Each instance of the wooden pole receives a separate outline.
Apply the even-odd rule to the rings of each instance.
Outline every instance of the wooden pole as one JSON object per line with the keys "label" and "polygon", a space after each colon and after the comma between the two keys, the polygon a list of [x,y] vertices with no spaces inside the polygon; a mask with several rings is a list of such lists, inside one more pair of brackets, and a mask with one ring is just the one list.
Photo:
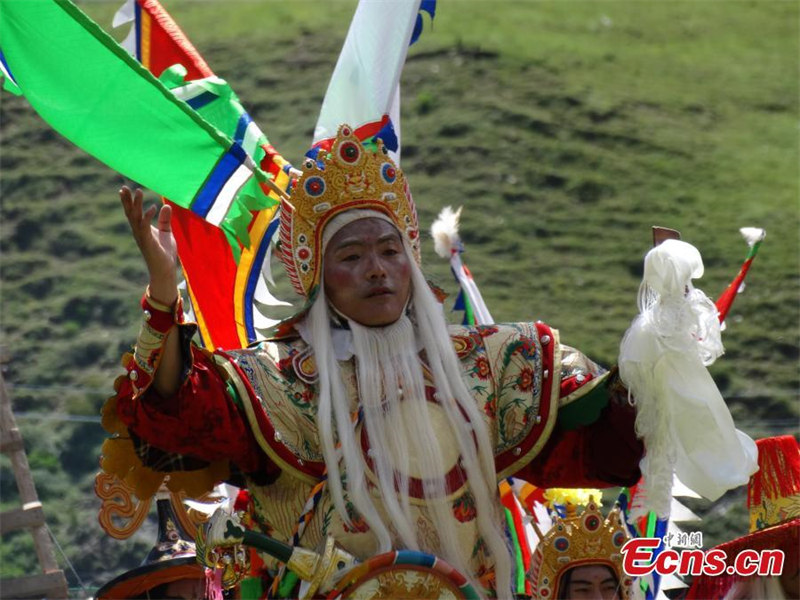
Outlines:
{"label": "wooden pole", "polygon": [[[3,512],[0,516],[3,533],[13,530],[30,529],[33,538],[36,554],[44,574],[21,578],[7,579],[0,582],[0,596],[8,598],[25,595],[44,596],[50,598],[68,598],[68,591],[66,579],[56,560],[52,541],[46,526],[41,503],[38,498],[21,435],[15,421],[8,392],[0,369],[0,450],[9,456],[20,497],[22,508]],[[5,356],[0,356],[0,364],[4,363]]]}

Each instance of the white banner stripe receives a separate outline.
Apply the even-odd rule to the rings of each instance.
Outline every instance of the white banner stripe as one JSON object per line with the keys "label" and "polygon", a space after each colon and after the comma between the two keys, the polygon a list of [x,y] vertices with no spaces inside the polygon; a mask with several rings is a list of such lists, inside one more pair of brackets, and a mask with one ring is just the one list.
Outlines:
{"label": "white banner stripe", "polygon": [[135,4],[134,0],[125,0],[124,4],[118,9],[113,18],[112,27],[116,28],[134,21],[135,17]]}
{"label": "white banner stripe", "polygon": [[374,0],[360,0],[327,90],[314,133],[314,143],[335,136],[339,125],[347,122],[354,128],[379,120],[390,111],[397,90],[409,43],[419,10],[420,0],[396,0],[390,3]]}
{"label": "white banner stripe", "polygon": [[7,69],[6,69],[4,64],[0,60],[0,72],[2,76],[9,80],[13,83],[16,84],[16,82]]}
{"label": "white banner stripe", "polygon": [[453,253],[450,262],[454,273],[462,289],[467,296],[473,310],[473,315],[478,325],[486,325],[493,324],[494,321],[485,303],[475,282],[466,274],[462,262],[458,253]]}
{"label": "white banner stripe", "polygon": [[237,168],[222,188],[215,201],[208,213],[205,220],[217,226],[221,224],[227,214],[230,207],[237,194],[242,187],[253,174],[251,169],[246,165],[242,164]]}
{"label": "white banner stripe", "polygon": [[267,317],[257,309],[254,306],[252,309],[253,313],[254,327],[258,329],[266,329],[273,326],[279,322],[279,320],[271,319]]}
{"label": "white banner stripe", "polygon": [[269,306],[289,306],[292,305],[288,302],[283,301],[275,297],[270,291],[265,280],[263,273],[261,273],[258,278],[254,295],[254,300],[259,303]]}
{"label": "white banner stripe", "polygon": [[187,101],[192,99],[208,91],[206,87],[199,83],[190,83],[183,86],[177,87],[171,90],[174,95],[180,100]]}
{"label": "white banner stripe", "polygon": [[254,121],[251,121],[247,126],[242,143],[242,147],[249,156],[254,156],[254,153],[263,134],[260,129]]}

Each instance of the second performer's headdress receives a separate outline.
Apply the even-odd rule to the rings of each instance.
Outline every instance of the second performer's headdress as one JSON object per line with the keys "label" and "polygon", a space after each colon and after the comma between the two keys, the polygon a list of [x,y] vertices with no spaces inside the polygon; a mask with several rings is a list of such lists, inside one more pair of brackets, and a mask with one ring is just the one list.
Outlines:
{"label": "second performer's headdress", "polygon": [[626,600],[630,597],[632,580],[623,570],[621,548],[630,538],[622,517],[620,509],[616,506],[605,519],[596,504],[592,499],[579,515],[574,505],[568,504],[565,518],[555,517],[552,527],[544,533],[535,551],[531,568],[531,576],[534,583],[534,597],[543,600],[560,597],[562,578],[570,569],[583,566],[603,565],[610,568],[617,579],[621,599]]}

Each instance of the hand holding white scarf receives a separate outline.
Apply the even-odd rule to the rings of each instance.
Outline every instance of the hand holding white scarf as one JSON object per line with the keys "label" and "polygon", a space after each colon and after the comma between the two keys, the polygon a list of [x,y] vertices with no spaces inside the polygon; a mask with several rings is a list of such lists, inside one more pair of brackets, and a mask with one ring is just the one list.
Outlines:
{"label": "hand holding white scarf", "polygon": [[673,473],[690,488],[710,500],[716,500],[727,490],[747,483],[751,474],[757,470],[757,449],[752,439],[736,429],[726,404],[706,368],[723,353],[716,307],[702,291],[693,287],[690,280],[703,276],[703,264],[699,252],[690,244],[676,240],[667,240],[650,251],[645,258],[644,276],[639,295],[640,312],[622,340],[619,361],[620,376],[628,388],[637,406],[636,432],[644,441],[646,453],[640,464],[644,488],[640,502],[632,507],[631,520],[652,510],[662,518],[668,517]]}

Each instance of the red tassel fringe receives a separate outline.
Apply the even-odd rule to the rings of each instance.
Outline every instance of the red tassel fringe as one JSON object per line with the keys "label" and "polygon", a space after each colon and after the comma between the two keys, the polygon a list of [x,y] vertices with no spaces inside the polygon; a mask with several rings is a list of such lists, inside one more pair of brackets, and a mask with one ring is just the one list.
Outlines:
{"label": "red tassel fringe", "polygon": [[759,455],[759,471],[752,476],[748,488],[748,508],[759,505],[765,497],[772,500],[777,498],[790,496],[800,492],[800,446],[792,435],[773,437],[757,440]]}

